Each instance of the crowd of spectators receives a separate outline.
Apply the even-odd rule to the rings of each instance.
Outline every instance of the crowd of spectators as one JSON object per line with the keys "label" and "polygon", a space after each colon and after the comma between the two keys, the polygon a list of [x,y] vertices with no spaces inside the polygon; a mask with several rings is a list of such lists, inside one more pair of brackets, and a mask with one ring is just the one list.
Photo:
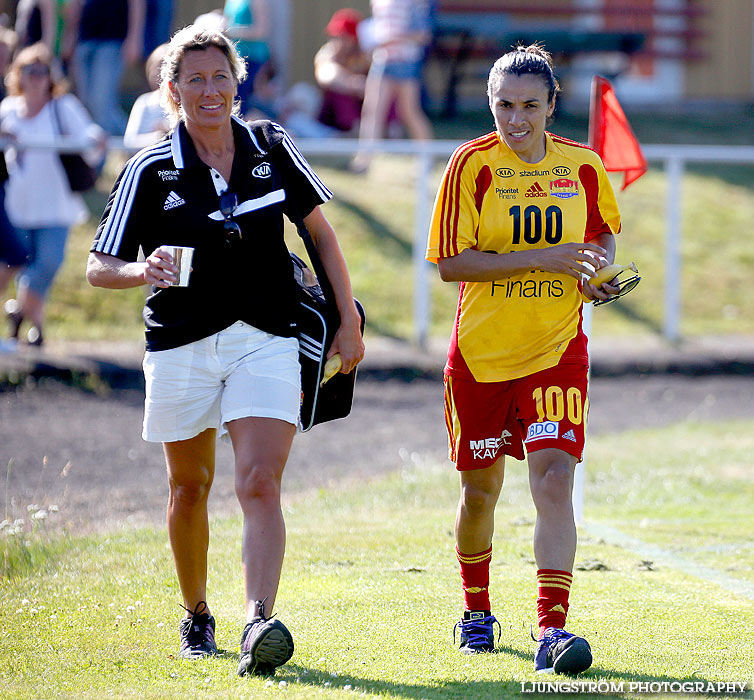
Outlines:
{"label": "crowd of spectators", "polygon": [[[167,134],[169,124],[160,102],[158,86],[162,56],[175,24],[173,0],[17,0],[13,22],[3,11],[10,3],[0,4],[0,98],[0,271],[0,300],[6,297],[15,281],[15,297],[5,300],[6,338],[0,338],[0,350],[17,347],[17,342],[40,346],[43,341],[44,301],[63,259],[68,230],[86,215],[80,193],[71,189],[57,152],[23,147],[27,143],[69,135],[86,136],[91,149],[83,154],[93,168],[102,167],[106,136],[123,136],[125,146],[133,150],[150,144]],[[370,141],[385,135],[407,135],[415,139],[431,139],[432,128],[421,107],[421,70],[431,32],[432,0],[371,0],[371,17],[347,7],[337,10],[322,29],[323,44],[312,60],[313,81],[282,86],[279,60],[270,49],[273,17],[272,0],[225,0],[224,4],[201,15],[194,21],[222,30],[235,41],[247,64],[248,77],[238,90],[242,113],[247,119],[270,118],[282,123],[294,136],[314,138],[348,136]],[[136,99],[127,116],[128,98],[120,91],[124,72],[143,65],[148,89]],[[354,172],[365,173],[370,163],[368,148],[357,155],[349,166]]]}
{"label": "crowd of spectators", "polygon": [[[379,138],[386,130],[389,135],[404,133],[418,139],[431,138],[431,127],[421,107],[421,72],[431,34],[435,0],[371,0],[371,17],[347,7],[337,10],[321,30],[324,42],[313,58],[313,81],[287,86],[281,85],[279,59],[270,48],[274,12],[271,0],[225,0],[221,7],[209,9],[194,20],[225,32],[234,41],[247,64],[248,77],[238,90],[242,113],[250,117],[270,117],[285,123],[296,136],[360,136],[365,139]],[[0,14],[0,70],[5,74],[13,53],[40,41],[48,48],[59,70],[96,123],[110,135],[161,134],[155,78],[164,46],[176,26],[175,0],[19,0],[15,3],[0,3],[0,11],[15,4],[14,24],[7,15]],[[121,89],[123,74],[135,66],[144,66],[149,90],[134,103],[135,114],[127,115],[123,108],[131,102]]]}
{"label": "crowd of spectators", "polygon": [[[0,167],[2,210],[0,217],[0,296],[15,282],[15,295],[3,304],[8,336],[2,340],[1,349],[14,349],[20,343],[40,347],[44,341],[45,302],[63,260],[70,227],[87,219],[88,212],[81,194],[84,188],[71,173],[73,166],[94,173],[103,165],[108,135],[123,135],[127,118],[121,106],[120,78],[127,67],[144,61],[144,52],[167,40],[172,26],[172,0],[19,0],[15,8],[15,24],[8,21],[0,29],[0,66],[4,78],[0,117],[0,136],[4,145]],[[48,148],[62,138],[70,137],[85,144],[85,150],[77,155],[64,155]]]}

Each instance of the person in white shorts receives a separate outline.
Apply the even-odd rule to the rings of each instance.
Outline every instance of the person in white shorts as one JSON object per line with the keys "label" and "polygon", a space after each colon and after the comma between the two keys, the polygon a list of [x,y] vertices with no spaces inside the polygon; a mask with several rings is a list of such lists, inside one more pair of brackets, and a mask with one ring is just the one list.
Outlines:
{"label": "person in white shorts", "polygon": [[[236,491],[243,513],[242,563],[245,582],[246,621],[241,640],[239,674],[268,674],[291,657],[294,643],[287,628],[271,615],[279,583],[285,547],[285,529],[280,503],[281,479],[298,420],[300,397],[295,286],[291,261],[283,236],[283,216],[307,224],[332,284],[341,320],[330,354],[341,353],[344,373],[353,370],[365,352],[346,265],[333,230],[318,206],[332,197],[282,128],[269,121],[248,124],[236,117],[236,87],[245,75],[244,65],[229,40],[219,32],[190,25],[171,39],[162,66],[160,91],[174,129],[161,141],[137,153],[126,165],[115,184],[95,236],[87,265],[87,278],[92,285],[116,289],[152,285],[144,310],[146,327],[144,440],[163,442],[169,480],[168,531],[186,614],[180,625],[180,656],[192,659],[216,653],[215,624],[206,593],[208,538],[207,500],[215,468],[215,443],[218,430],[229,435],[235,455]],[[173,245],[194,248],[188,286],[176,286],[178,269],[168,249]],[[138,262],[140,247],[147,260]]]}

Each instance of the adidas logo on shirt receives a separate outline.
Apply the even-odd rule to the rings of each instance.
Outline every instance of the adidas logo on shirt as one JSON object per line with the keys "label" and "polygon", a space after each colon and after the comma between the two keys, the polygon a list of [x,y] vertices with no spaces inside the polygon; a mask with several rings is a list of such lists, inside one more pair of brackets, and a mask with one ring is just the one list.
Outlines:
{"label": "adidas logo on shirt", "polygon": [[166,199],[163,207],[166,211],[177,207],[186,204],[185,200],[172,190]]}
{"label": "adidas logo on shirt", "polygon": [[574,431],[571,429],[561,436],[563,439],[567,439],[576,442],[576,437],[575,439]]}
{"label": "adidas logo on shirt", "polygon": [[527,190],[524,197],[547,197],[548,195],[538,182],[534,182]]}

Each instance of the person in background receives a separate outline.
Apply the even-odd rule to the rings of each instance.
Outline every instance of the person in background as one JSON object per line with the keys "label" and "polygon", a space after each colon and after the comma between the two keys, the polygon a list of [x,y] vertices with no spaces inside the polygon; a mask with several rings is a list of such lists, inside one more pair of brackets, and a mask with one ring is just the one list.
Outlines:
{"label": "person in background", "polygon": [[144,22],[143,57],[145,61],[159,46],[168,42],[170,38],[174,11],[174,0],[145,0],[145,18]]}
{"label": "person in background", "polygon": [[202,28],[208,31],[224,33],[227,29],[228,22],[223,13],[222,9],[218,8],[202,13],[195,18],[192,24],[197,28]]}
{"label": "person in background", "polygon": [[[367,78],[359,132],[359,141],[370,141],[383,137],[388,115],[392,102],[396,101],[398,117],[407,129],[410,138],[417,140],[428,140],[432,138],[432,127],[421,106],[421,73],[424,55],[424,47],[430,39],[429,22],[429,5],[423,0],[371,0],[372,17],[370,29],[374,46],[371,65]],[[351,164],[351,171],[362,173],[368,169],[372,155],[362,151],[356,154]]]}
{"label": "person in background", "polygon": [[140,148],[161,138],[170,130],[168,117],[161,103],[161,97],[159,87],[161,64],[167,48],[167,44],[161,44],[151,53],[146,62],[145,70],[150,92],[140,95],[135,101],[129,116],[124,135],[124,146],[131,148]]}
{"label": "person in background", "polygon": [[[163,443],[169,483],[168,532],[186,616],[179,622],[179,656],[191,659],[216,654],[215,620],[207,600],[207,563],[209,536],[207,501],[214,477],[216,434],[229,435],[235,458],[236,492],[243,514],[241,553],[244,582],[245,620],[240,645],[239,674],[270,674],[293,656],[293,637],[283,623],[272,616],[284,558],[285,525],[281,507],[281,480],[300,414],[300,367],[298,359],[296,283],[284,236],[284,216],[307,225],[332,285],[341,320],[329,354],[340,353],[346,373],[362,359],[361,318],[354,303],[347,269],[335,233],[319,207],[332,196],[280,126],[267,120],[250,124],[237,117],[236,92],[245,75],[243,61],[228,38],[220,32],[190,25],[173,35],[163,61],[160,90],[174,128],[168,138],[139,152],[128,162],[115,184],[91,247],[86,277],[93,286],[117,289],[151,285],[144,312],[146,327],[144,440]],[[168,246],[186,246],[194,249],[187,287],[176,286],[178,268]],[[140,248],[148,255],[144,262],[137,261]]]}
{"label": "person in background", "polygon": [[[8,218],[5,205],[6,194],[5,189],[8,178],[8,173],[4,150],[0,154],[0,300],[13,278],[27,260],[27,251],[18,233]],[[0,75],[5,75],[17,45],[17,35],[13,30],[0,26]],[[15,338],[8,341],[0,339],[0,349],[7,350],[15,349],[16,343]],[[4,80],[0,84],[0,102],[6,95]],[[10,304],[11,309],[15,308],[15,299]],[[4,134],[0,133],[0,138],[6,138]]]}
{"label": "person in background", "polygon": [[[18,45],[18,37],[14,31],[5,27],[0,26],[0,75],[5,77]],[[6,96],[6,89],[5,80],[0,80],[0,101]]]}
{"label": "person in background", "polygon": [[22,324],[27,320],[31,325],[27,336],[29,344],[40,346],[43,342],[44,304],[46,296],[63,261],[68,233],[71,226],[86,219],[87,210],[80,195],[72,192],[58,153],[48,149],[24,148],[24,141],[53,141],[61,132],[86,136],[92,146],[104,144],[104,135],[75,96],[67,93],[65,84],[56,72],[52,55],[44,44],[39,43],[20,50],[11,66],[6,80],[9,94],[0,104],[0,130],[13,140],[7,151],[9,178],[6,188],[6,207],[9,219],[22,237],[29,256],[27,264],[17,279],[17,298],[8,302],[6,308],[10,337],[18,338]]}
{"label": "person in background", "polygon": [[126,119],[120,105],[120,84],[124,67],[142,61],[145,9],[145,0],[71,0],[66,7],[66,20],[65,33],[61,52],[63,59],[72,63],[77,94],[98,124],[110,134],[124,134]]}
{"label": "person in background", "polygon": [[245,115],[253,105],[251,101],[258,72],[271,58],[267,41],[271,30],[271,12],[268,0],[226,0],[223,11],[224,16],[227,23],[225,33],[229,38],[237,42],[237,50],[246,63],[247,75],[245,79],[238,87],[238,94],[241,105],[241,113]]}
{"label": "person in background", "polygon": [[495,645],[489,589],[495,510],[503,483],[505,454],[522,461],[526,447],[530,488],[537,515],[534,536],[537,587],[538,644],[534,659],[536,672],[581,673],[593,663],[587,640],[565,631],[577,537],[571,498],[575,465],[583,454],[587,409],[587,341],[581,326],[582,297],[604,299],[620,290],[608,284],[596,288],[589,282],[596,270],[614,262],[615,236],[620,230],[620,216],[612,188],[599,156],[587,147],[545,132],[554,111],[558,88],[549,54],[538,45],[520,46],[496,60],[488,76],[488,100],[497,130],[460,146],[451,157],[437,192],[426,257],[437,264],[442,280],[459,282],[458,309],[445,368],[445,405],[451,458],[459,472],[461,492],[456,515],[455,550],[460,566],[465,612],[458,624],[462,652],[491,652]]}
{"label": "person in background", "polygon": [[[8,218],[5,206],[5,186],[8,178],[8,174],[4,152],[0,150],[0,297],[1,299],[13,278],[27,262],[27,251],[17,231]],[[10,351],[15,350],[18,338],[12,337],[8,339],[0,339],[0,351]],[[16,310],[17,306],[16,300],[7,300],[5,307],[7,312],[12,312]]]}
{"label": "person in background", "polygon": [[369,56],[360,48],[357,31],[358,25],[363,19],[362,13],[350,8],[342,8],[333,14],[325,29],[326,33],[330,38],[318,51],[314,59],[315,79],[322,92],[322,103],[318,119],[322,124],[335,128],[342,132],[350,132],[359,124],[370,62]]}
{"label": "person in background", "polygon": [[277,119],[292,135],[303,138],[334,138],[340,135],[337,130],[320,122],[317,117],[320,112],[321,98],[319,91],[316,86],[306,82],[300,82],[291,86],[277,101]]}
{"label": "person in background", "polygon": [[18,46],[22,48],[38,42],[43,42],[54,56],[56,50],[57,38],[57,5],[56,0],[19,0],[17,8],[15,30],[18,37]]}
{"label": "person in background", "polygon": [[321,102],[319,91],[316,86],[305,82],[296,83],[283,92],[272,59],[262,66],[255,79],[254,90],[244,117],[248,122],[258,119],[271,119],[283,126],[290,135],[303,138],[326,138],[338,136],[337,131],[320,123],[317,119]]}

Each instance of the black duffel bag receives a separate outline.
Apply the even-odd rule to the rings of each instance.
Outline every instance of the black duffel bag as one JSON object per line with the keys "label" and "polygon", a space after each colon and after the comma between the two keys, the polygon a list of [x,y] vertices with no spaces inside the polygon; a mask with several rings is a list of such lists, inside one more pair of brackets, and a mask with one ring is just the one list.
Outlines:
{"label": "black duffel bag", "polygon": [[[356,368],[347,374],[339,372],[321,386],[327,355],[340,324],[340,317],[330,284],[310,235],[303,222],[299,222],[296,229],[303,240],[315,273],[296,254],[290,253],[298,289],[298,333],[302,391],[300,414],[301,432],[309,431],[314,425],[347,416],[351,412],[356,373]],[[363,335],[365,317],[364,309],[358,300],[354,298],[354,303],[361,316],[361,330]]]}

